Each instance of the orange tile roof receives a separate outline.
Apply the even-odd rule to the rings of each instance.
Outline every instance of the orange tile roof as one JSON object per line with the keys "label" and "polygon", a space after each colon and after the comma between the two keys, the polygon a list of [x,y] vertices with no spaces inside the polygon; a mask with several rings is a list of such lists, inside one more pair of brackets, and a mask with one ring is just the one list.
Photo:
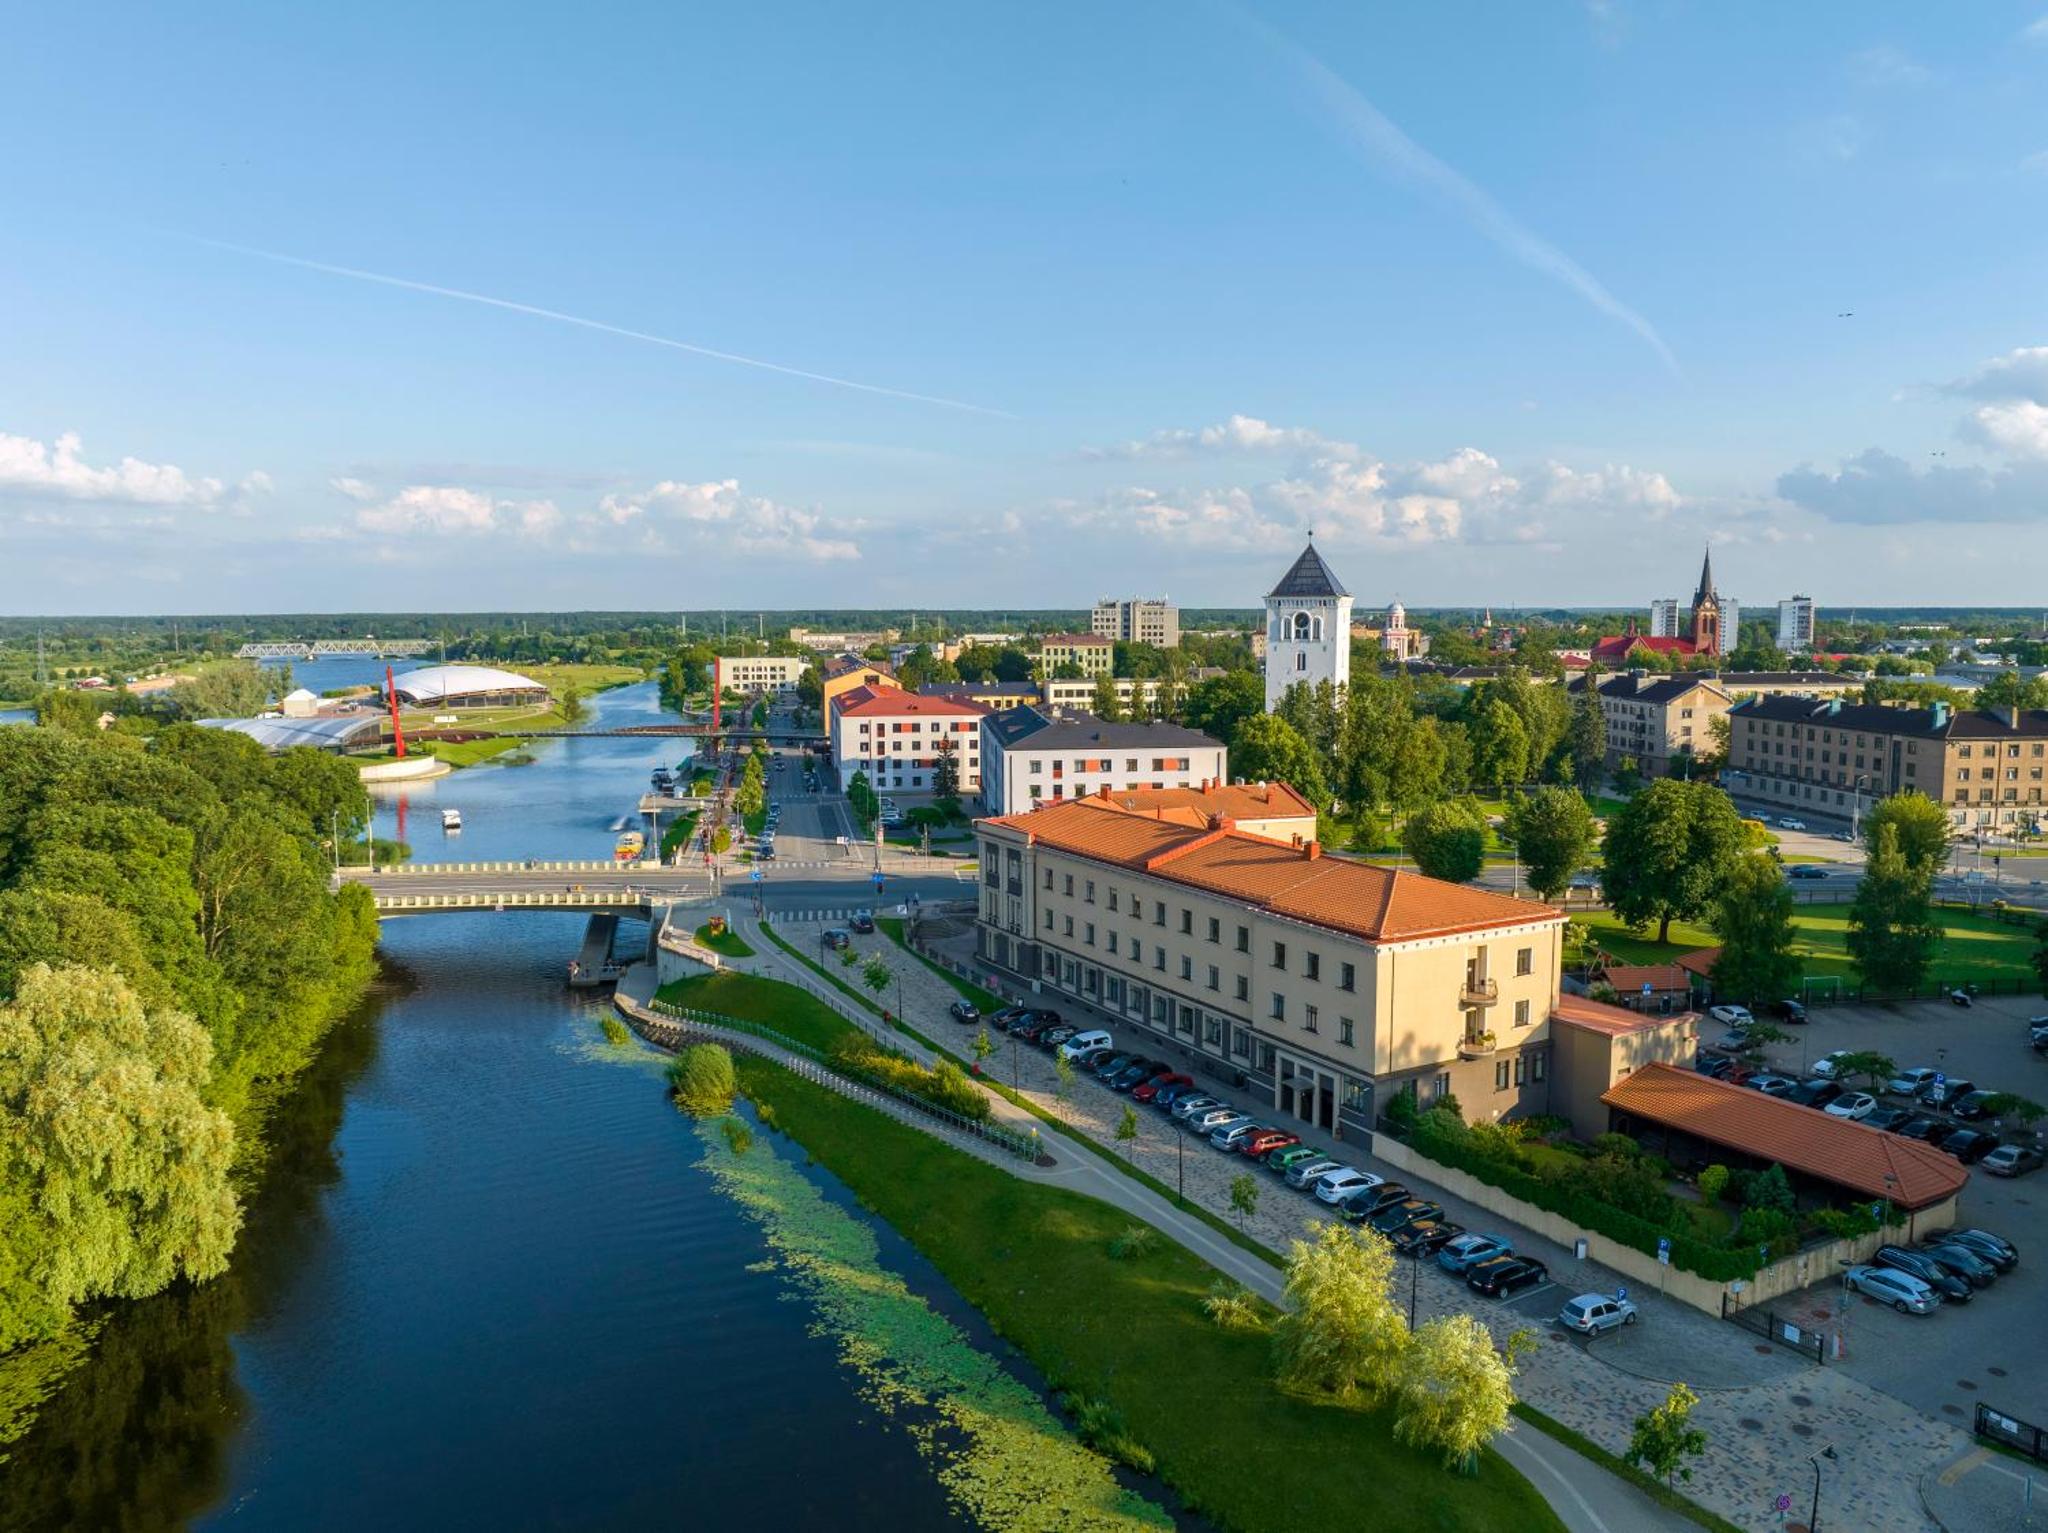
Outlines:
{"label": "orange tile roof", "polygon": [[1611,1036],[1650,1031],[1688,1020],[1696,1020],[1698,1013],[1689,1011],[1669,1014],[1643,1013],[1563,992],[1551,1012],[1552,1020]]}
{"label": "orange tile roof", "polygon": [[1644,1065],[1604,1093],[1602,1101],[1620,1111],[1849,1189],[1867,1198],[1888,1199],[1909,1211],[1932,1206],[1952,1196],[1967,1182],[1969,1174],[1957,1161],[1921,1141],[1904,1138],[1687,1070],[1656,1063]]}
{"label": "orange tile roof", "polygon": [[1675,962],[1670,964],[1648,965],[1608,965],[1601,970],[1607,982],[1620,994],[1639,994],[1646,983],[1655,991],[1689,991],[1690,978],[1686,970]]}
{"label": "orange tile roof", "polygon": [[1090,797],[987,821],[1022,833],[1036,843],[1259,906],[1275,914],[1375,941],[1391,941],[1564,920],[1555,907],[1426,877],[1417,873],[1321,855],[1318,846],[1297,847],[1230,828],[1199,830],[1141,815]]}
{"label": "orange tile roof", "polygon": [[1718,945],[1681,954],[1674,959],[1674,965],[1690,973],[1703,977],[1710,977],[1722,950]]}
{"label": "orange tile roof", "polygon": [[893,717],[914,716],[955,716],[980,718],[991,711],[979,703],[909,692],[893,687],[879,688],[863,686],[845,693],[836,703],[839,717],[854,717],[884,715]]}
{"label": "orange tile roof", "polygon": [[1286,818],[1315,819],[1315,808],[1286,783],[1273,782],[1112,791],[1107,801],[1117,808],[1194,828],[1205,828],[1210,814],[1241,821]]}

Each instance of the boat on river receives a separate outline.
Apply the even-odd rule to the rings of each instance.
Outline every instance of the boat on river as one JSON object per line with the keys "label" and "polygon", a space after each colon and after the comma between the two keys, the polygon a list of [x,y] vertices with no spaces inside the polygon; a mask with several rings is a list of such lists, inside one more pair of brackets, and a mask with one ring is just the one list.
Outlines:
{"label": "boat on river", "polygon": [[442,809],[441,816],[444,832],[460,832],[463,827],[462,817],[459,809],[450,807]]}
{"label": "boat on river", "polygon": [[644,852],[646,841],[645,835],[637,831],[629,831],[619,836],[615,844],[614,853],[615,860],[621,862],[635,862],[640,860]]}

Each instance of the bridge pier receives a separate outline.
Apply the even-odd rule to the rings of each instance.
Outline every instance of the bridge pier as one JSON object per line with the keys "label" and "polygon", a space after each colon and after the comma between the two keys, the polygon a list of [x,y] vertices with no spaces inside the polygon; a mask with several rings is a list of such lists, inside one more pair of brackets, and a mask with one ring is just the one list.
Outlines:
{"label": "bridge pier", "polygon": [[620,918],[616,912],[599,911],[590,916],[579,955],[570,967],[568,984],[573,988],[591,988],[616,979],[619,971],[613,960],[613,944]]}

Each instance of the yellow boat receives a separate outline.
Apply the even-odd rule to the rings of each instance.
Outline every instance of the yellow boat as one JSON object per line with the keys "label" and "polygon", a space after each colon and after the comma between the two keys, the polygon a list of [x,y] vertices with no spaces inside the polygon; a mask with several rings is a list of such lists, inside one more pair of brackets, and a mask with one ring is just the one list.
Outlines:
{"label": "yellow boat", "polygon": [[639,832],[628,832],[619,836],[615,844],[614,860],[622,862],[639,861],[642,857],[646,843],[644,835]]}

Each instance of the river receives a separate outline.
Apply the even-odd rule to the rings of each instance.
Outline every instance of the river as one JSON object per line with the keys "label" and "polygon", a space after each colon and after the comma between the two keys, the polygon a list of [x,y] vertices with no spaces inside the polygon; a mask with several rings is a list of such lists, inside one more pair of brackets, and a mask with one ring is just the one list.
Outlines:
{"label": "river", "polygon": [[[935,1528],[965,1526],[904,1417],[877,1411],[767,1256],[763,1232],[704,1170],[699,1136],[666,1102],[655,1061],[601,1043],[602,1001],[570,996],[560,977],[582,931],[582,916],[511,913],[415,918],[385,925],[391,982],[340,1029],[275,1125],[279,1149],[225,1279],[113,1309],[96,1354],[0,1468],[0,1524],[8,1528],[709,1527]],[[677,746],[610,739],[544,743],[533,766],[472,768],[406,794],[419,859],[606,854],[610,826]],[[1026,1372],[917,1252],[886,1226],[875,1228],[883,1263],[1021,1377]],[[626,722],[658,711],[650,684],[593,698],[598,718]],[[467,828],[445,839],[430,805],[461,807]],[[804,1171],[842,1208],[867,1220],[822,1172]],[[380,835],[391,832],[400,800],[380,801]]]}

